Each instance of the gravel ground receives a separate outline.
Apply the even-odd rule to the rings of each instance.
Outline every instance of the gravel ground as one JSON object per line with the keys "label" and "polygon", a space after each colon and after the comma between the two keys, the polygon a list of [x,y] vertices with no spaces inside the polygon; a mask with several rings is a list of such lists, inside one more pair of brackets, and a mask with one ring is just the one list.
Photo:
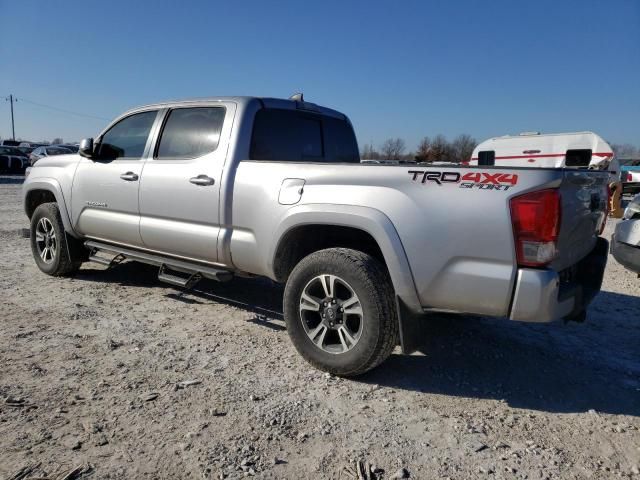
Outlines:
{"label": "gravel ground", "polygon": [[[41,274],[32,260],[28,242],[16,232],[28,224],[20,205],[20,180],[2,176],[0,180],[1,301],[0,344],[0,478],[288,478],[357,479],[356,469],[369,470],[358,478],[519,478],[640,478],[640,280],[610,258],[603,287],[584,324],[524,325],[501,320],[464,317],[433,325],[422,352],[409,356],[394,355],[376,370],[354,380],[339,379],[312,369],[297,355],[287,337],[281,317],[282,288],[267,281],[237,279],[227,284],[203,283],[187,294],[158,282],[153,268],[129,262],[109,270],[87,263],[74,279],[56,279]],[[606,234],[610,236],[614,222],[610,221]]]}

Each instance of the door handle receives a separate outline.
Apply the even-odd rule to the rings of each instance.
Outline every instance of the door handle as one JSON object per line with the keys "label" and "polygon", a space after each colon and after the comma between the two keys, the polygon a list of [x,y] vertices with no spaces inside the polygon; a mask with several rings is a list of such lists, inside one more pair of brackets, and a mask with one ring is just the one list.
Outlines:
{"label": "door handle", "polygon": [[212,178],[202,174],[195,177],[190,178],[190,183],[201,186],[206,186],[213,185],[216,181]]}
{"label": "door handle", "polygon": [[126,181],[137,181],[139,177],[138,175],[133,172],[127,172],[125,173],[120,175],[120,178]]}

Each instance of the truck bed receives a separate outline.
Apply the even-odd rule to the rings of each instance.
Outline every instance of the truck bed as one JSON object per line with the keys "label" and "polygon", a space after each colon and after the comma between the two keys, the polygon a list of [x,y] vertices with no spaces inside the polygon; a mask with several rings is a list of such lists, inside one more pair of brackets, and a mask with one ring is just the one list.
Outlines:
{"label": "truck bed", "polygon": [[[232,217],[235,227],[229,244],[236,268],[273,277],[265,245],[270,245],[287,217],[314,210],[314,206],[331,204],[337,213],[343,207],[377,211],[388,219],[398,234],[411,266],[412,278],[422,308],[501,316],[508,315],[517,272],[509,200],[528,191],[558,188],[561,193],[563,211],[559,243],[559,254],[549,268],[560,271],[576,263],[594,248],[606,209],[606,173],[580,170],[451,166],[332,164],[244,161],[238,167],[234,181]],[[304,180],[304,185],[300,200],[292,205],[280,205],[278,200],[283,180],[289,178]]]}

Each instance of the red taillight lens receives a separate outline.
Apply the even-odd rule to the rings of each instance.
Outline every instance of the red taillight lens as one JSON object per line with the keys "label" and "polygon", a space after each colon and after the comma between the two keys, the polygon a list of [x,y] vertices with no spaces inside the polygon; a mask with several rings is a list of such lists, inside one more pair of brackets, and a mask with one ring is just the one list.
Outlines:
{"label": "red taillight lens", "polygon": [[632,174],[629,172],[627,172],[626,177],[626,182],[632,182]]}
{"label": "red taillight lens", "polygon": [[549,263],[557,254],[556,244],[560,227],[561,211],[561,199],[558,190],[552,189],[534,192],[515,197],[510,201],[511,215],[513,227],[517,261],[519,266],[541,267]]}

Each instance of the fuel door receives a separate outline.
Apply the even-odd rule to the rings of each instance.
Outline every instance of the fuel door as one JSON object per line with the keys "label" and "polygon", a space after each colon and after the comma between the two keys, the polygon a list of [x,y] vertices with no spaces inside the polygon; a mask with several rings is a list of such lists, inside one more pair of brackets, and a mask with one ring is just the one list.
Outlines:
{"label": "fuel door", "polygon": [[279,203],[283,205],[291,205],[295,204],[299,202],[302,196],[304,189],[305,179],[288,178],[283,180],[280,190],[279,195]]}

